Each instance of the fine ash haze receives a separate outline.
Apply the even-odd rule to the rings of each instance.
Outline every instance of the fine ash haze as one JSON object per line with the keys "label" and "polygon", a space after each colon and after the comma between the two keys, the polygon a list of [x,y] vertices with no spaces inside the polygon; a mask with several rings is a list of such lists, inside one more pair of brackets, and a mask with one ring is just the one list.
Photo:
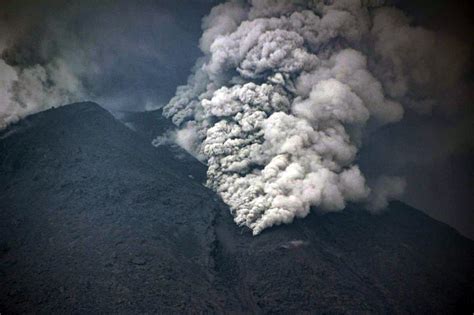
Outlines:
{"label": "fine ash haze", "polygon": [[[179,128],[169,134],[173,140],[208,166],[208,187],[216,191],[230,207],[236,224],[249,227],[255,235],[268,227],[305,217],[312,209],[319,212],[340,211],[350,202],[362,203],[369,211],[376,212],[384,208],[389,200],[400,197],[408,184],[402,174],[380,168],[367,170],[360,165],[360,151],[368,141],[390,125],[403,124],[404,116],[439,117],[459,121],[466,113],[465,105],[470,103],[470,65],[471,43],[450,32],[437,31],[417,25],[400,10],[381,1],[340,0],[324,1],[251,0],[247,1],[230,1],[216,5],[202,21],[202,33],[198,46],[190,39],[197,30],[185,26],[186,14],[198,20],[211,6],[212,2],[190,1],[191,11],[183,9],[182,19],[175,18],[169,13],[179,7],[158,6],[158,10],[147,2],[135,6],[119,1],[114,12],[109,5],[57,8],[66,17],[58,20],[53,13],[39,18],[13,13],[19,11],[11,1],[6,14],[0,16],[0,129],[30,114],[83,99],[95,99],[110,109],[141,110],[160,107],[171,97],[175,86],[184,79],[193,61],[197,59],[186,85],[178,87],[175,95],[163,109],[163,113]],[[122,20],[137,26],[132,28],[117,27],[117,12],[128,12]],[[451,140],[439,139],[442,147],[454,147]],[[33,11],[43,7],[29,4],[24,12]],[[385,151],[376,158],[382,160],[391,158]],[[142,42],[131,44],[132,38],[144,38]],[[34,32],[30,29],[48,21]],[[96,19],[103,28],[92,26]],[[181,48],[183,42],[193,49]]]}
{"label": "fine ash haze", "polygon": [[200,52],[193,39],[198,38],[200,21],[212,6],[212,1],[189,1],[184,11],[177,1],[91,1],[70,2],[51,0],[38,1],[30,0],[2,0],[0,6],[0,128],[35,112],[81,100],[93,100],[110,110],[140,111],[164,106],[173,95],[177,85],[185,81],[191,67]]}

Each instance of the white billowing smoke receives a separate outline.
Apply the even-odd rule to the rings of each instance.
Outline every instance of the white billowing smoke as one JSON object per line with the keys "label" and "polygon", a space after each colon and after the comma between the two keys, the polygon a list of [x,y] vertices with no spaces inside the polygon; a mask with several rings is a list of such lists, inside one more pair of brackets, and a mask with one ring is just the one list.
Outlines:
{"label": "white billowing smoke", "polygon": [[[404,191],[403,179],[382,176],[371,189],[356,163],[356,155],[362,143],[364,131],[368,125],[375,127],[399,121],[404,113],[402,103],[425,112],[436,103],[427,96],[441,85],[453,85],[460,77],[460,71],[450,71],[450,77],[440,84],[432,74],[442,73],[447,64],[460,68],[463,60],[449,60],[448,48],[442,48],[436,34],[419,28],[412,28],[402,13],[395,9],[377,8],[380,1],[341,0],[324,1],[251,0],[247,2],[232,1],[216,6],[204,20],[200,47],[205,55],[197,63],[187,85],[178,88],[175,96],[164,109],[164,115],[171,118],[179,128],[176,134],[177,143],[208,164],[208,186],[215,190],[230,207],[236,223],[247,226],[256,234],[273,225],[290,222],[296,217],[305,217],[314,205],[320,212],[342,210],[348,202],[365,202],[372,211],[385,207],[388,199],[396,198]],[[425,52],[431,60],[422,59]]]}

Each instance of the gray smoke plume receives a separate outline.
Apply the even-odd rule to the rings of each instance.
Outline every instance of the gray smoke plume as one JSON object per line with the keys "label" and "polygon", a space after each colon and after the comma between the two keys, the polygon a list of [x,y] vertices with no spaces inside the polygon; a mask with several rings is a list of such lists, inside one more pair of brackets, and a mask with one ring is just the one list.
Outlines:
{"label": "gray smoke plume", "polygon": [[185,3],[166,0],[148,0],[133,2],[124,0],[110,1],[85,0],[77,2],[49,0],[2,0],[0,4],[0,129],[25,116],[54,106],[58,106],[81,100],[92,100],[113,111],[142,111],[162,107],[174,94],[177,84],[185,80],[194,61],[198,56],[199,24],[202,16],[209,11],[213,0],[190,0]]}
{"label": "gray smoke plume", "polygon": [[81,83],[73,74],[65,64],[59,59],[47,64],[46,66],[38,65],[22,69],[10,66],[0,59],[0,130],[28,115],[45,110],[49,108],[64,105],[80,99],[84,94]]}
{"label": "gray smoke plume", "polygon": [[[418,27],[412,27],[402,12],[392,8],[384,8],[381,1],[338,0],[324,1],[251,0],[247,2],[231,1],[215,6],[203,22],[203,32],[200,44],[204,57],[198,60],[187,84],[178,88],[175,96],[164,109],[164,114],[180,127],[175,136],[177,143],[208,164],[208,186],[216,191],[230,207],[236,223],[247,226],[256,234],[273,225],[291,222],[295,217],[304,218],[313,206],[322,212],[343,210],[347,202],[364,202],[371,211],[386,207],[388,199],[397,198],[404,190],[403,178],[380,175],[372,188],[367,186],[366,179],[357,164],[357,154],[367,134],[386,124],[400,122],[406,108],[427,113],[440,103],[441,96],[456,102],[451,89],[461,81],[464,65],[468,59],[468,50],[454,40]],[[447,41],[453,42],[449,47],[444,45]]]}
{"label": "gray smoke plume", "polygon": [[0,25],[0,130],[26,116],[52,107],[67,104],[86,96],[81,82],[61,56],[56,56],[44,63],[38,63],[18,65],[14,61],[7,63],[7,52],[16,39],[12,33],[7,31],[5,26]]}

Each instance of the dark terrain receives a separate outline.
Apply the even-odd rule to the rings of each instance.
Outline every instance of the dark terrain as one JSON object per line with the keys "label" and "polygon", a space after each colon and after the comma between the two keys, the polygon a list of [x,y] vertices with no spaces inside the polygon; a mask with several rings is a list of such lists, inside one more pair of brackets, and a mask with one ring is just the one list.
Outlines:
{"label": "dark terrain", "polygon": [[451,228],[400,202],[391,203],[388,211],[380,215],[371,215],[354,205],[342,212],[319,216],[313,214],[292,224],[267,230],[257,237],[252,237],[248,230],[235,226],[227,209],[214,194],[201,185],[206,167],[188,157],[176,158],[176,150],[163,146],[153,148],[148,138],[130,130],[94,103],[79,103],[33,115],[0,133],[0,313],[223,313],[251,312],[256,313],[473,313],[474,243]]}

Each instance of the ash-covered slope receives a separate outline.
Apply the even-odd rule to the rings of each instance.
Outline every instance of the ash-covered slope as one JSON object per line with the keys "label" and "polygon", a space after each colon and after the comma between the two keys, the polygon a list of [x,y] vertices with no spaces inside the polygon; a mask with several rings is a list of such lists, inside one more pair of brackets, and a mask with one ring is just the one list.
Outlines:
{"label": "ash-covered slope", "polygon": [[138,137],[95,103],[81,103],[47,111],[28,118],[4,134],[1,143],[0,239],[1,243],[0,292],[0,313],[16,311],[68,312],[169,312],[191,305],[197,310],[209,309],[218,303],[218,296],[212,282],[212,262],[210,255],[213,232],[211,228],[216,205],[210,192],[181,171],[168,152],[153,149],[148,142]]}
{"label": "ash-covered slope", "polygon": [[205,312],[306,312],[325,313],[358,312],[391,313],[472,311],[474,244],[452,229],[401,203],[393,203],[385,214],[373,216],[353,206],[343,212],[320,216],[312,215],[291,225],[272,228],[253,238],[248,230],[236,227],[227,209],[214,194],[192,178],[203,178],[204,166],[197,162],[193,166],[176,158],[166,147],[152,148],[149,142],[122,125],[94,103],[79,103],[34,115],[0,134],[0,312],[82,313]]}
{"label": "ash-covered slope", "polygon": [[474,251],[473,242],[460,235],[453,229],[400,202],[393,202],[385,214],[374,216],[353,206],[343,212],[321,216],[311,215],[288,226],[274,228],[254,238],[248,233],[239,234],[238,230],[227,216],[220,219],[223,223],[216,228],[219,242],[217,260],[220,273],[231,284],[240,300],[263,312],[284,312],[288,310],[310,312],[316,310],[320,313],[445,313],[472,310]]}

